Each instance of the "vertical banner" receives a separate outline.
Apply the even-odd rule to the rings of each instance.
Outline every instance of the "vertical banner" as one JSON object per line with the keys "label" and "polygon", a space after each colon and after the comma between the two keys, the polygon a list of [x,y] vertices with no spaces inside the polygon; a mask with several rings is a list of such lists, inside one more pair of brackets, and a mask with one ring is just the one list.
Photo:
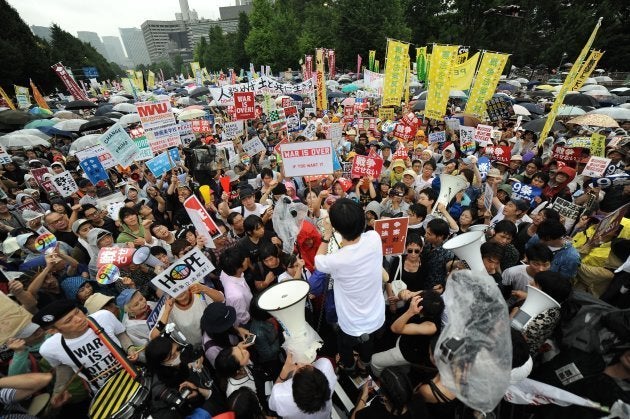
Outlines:
{"label": "vertical banner", "polygon": [[456,64],[462,64],[468,60],[469,48],[468,46],[460,46],[458,49]]}
{"label": "vertical banner", "polygon": [[450,90],[452,71],[457,55],[458,46],[454,45],[434,45],[432,51],[432,62],[428,72],[428,90],[426,98],[425,112],[424,114],[426,118],[441,120],[445,113],[448,101]]}
{"label": "vertical banner", "polygon": [[147,88],[151,88],[155,86],[155,73],[149,70],[148,72],[147,79]]}
{"label": "vertical banner", "polygon": [[357,74],[358,76],[361,72],[361,68],[362,58],[358,53],[357,58]]}
{"label": "vertical banner", "polygon": [[380,64],[379,60],[375,60],[374,68],[374,72],[379,73],[380,71]]}
{"label": "vertical banner", "polygon": [[23,109],[28,109],[31,104],[30,100],[30,96],[28,87],[25,87],[14,85],[15,92],[18,108]]}
{"label": "vertical banner", "polygon": [[451,89],[463,90],[467,90],[470,88],[475,71],[479,58],[480,54],[478,52],[463,63],[455,65],[453,68],[451,78]]}
{"label": "vertical banner", "polygon": [[145,91],[144,82],[143,72],[141,71],[136,71],[135,73],[136,81],[136,85],[141,91]]}
{"label": "vertical banner", "polygon": [[328,107],[327,94],[326,89],[324,67],[324,49],[317,49],[316,52],[316,106],[318,110],[326,110]]}
{"label": "vertical banner", "polygon": [[405,65],[408,61],[408,52],[409,44],[397,41],[389,38],[387,42],[386,63],[385,74],[383,86],[383,94],[381,106],[399,106],[405,83],[406,70]]}
{"label": "vertical banner", "polygon": [[375,71],[375,58],[376,50],[369,50],[368,65],[369,72],[370,71]]}
{"label": "vertical banner", "polygon": [[404,101],[405,105],[408,105],[409,103],[411,77],[410,62],[410,58],[408,54],[406,55],[405,68],[405,74],[404,95]]}
{"label": "vertical banner", "polygon": [[89,100],[84,93],[79,87],[76,82],[71,76],[61,62],[59,62],[51,66],[53,70],[62,81],[66,87],[68,91],[74,98],[74,100]]}
{"label": "vertical banner", "polygon": [[426,81],[427,75],[427,47],[416,48],[416,72],[418,80],[422,82]]}
{"label": "vertical banner", "polygon": [[494,93],[502,72],[508,60],[509,54],[497,53],[484,51],[481,59],[481,63],[471,89],[465,112],[477,116],[482,117],[486,109],[486,102],[491,98]]}
{"label": "vertical banner", "polygon": [[197,71],[202,69],[201,68],[199,62],[191,62],[190,65],[192,74],[194,75],[197,74]]}
{"label": "vertical banner", "polygon": [[33,93],[33,97],[35,101],[39,107],[45,109],[50,110],[50,109],[44,98],[39,91],[35,85],[32,80],[29,80],[31,89]]}
{"label": "vertical banner", "polygon": [[304,80],[309,80],[313,78],[313,56],[311,55],[306,55],[305,58],[305,71]]}
{"label": "vertical banner", "polygon": [[602,57],[604,52],[592,50],[589,56],[580,68],[580,70],[577,76],[575,84],[572,89],[573,91],[577,91],[581,88],[592,73],[601,57]]}
{"label": "vertical banner", "polygon": [[542,146],[551,129],[552,126],[558,114],[559,109],[568,91],[572,89],[576,81],[581,65],[584,61],[587,54],[594,40],[601,25],[602,18],[599,18],[597,23],[590,36],[574,63],[557,95],[555,100],[549,113],[545,124],[539,136],[538,146]]}
{"label": "vertical banner", "polygon": [[6,103],[9,108],[13,110],[16,110],[16,108],[14,104],[10,98],[3,89],[4,88],[0,87],[0,96]]}
{"label": "vertical banner", "polygon": [[334,79],[336,72],[336,67],[335,51],[331,49],[327,51],[328,64],[329,70],[329,79]]}

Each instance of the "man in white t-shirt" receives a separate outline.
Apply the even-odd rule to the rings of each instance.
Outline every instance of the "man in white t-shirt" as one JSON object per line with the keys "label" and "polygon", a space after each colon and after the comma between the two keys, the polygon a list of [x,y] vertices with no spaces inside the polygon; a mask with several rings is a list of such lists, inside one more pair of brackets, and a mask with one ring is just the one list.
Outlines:
{"label": "man in white t-shirt", "polygon": [[240,213],[245,218],[250,215],[255,215],[261,217],[265,223],[271,218],[272,211],[267,211],[270,207],[256,202],[255,193],[254,188],[249,185],[245,185],[239,189],[239,198],[241,202],[241,205],[230,209],[226,201],[222,201],[219,205],[218,209],[219,213],[224,220],[227,220],[227,218],[231,212]]}
{"label": "man in white t-shirt", "polygon": [[[105,384],[107,380],[121,369],[122,365],[108,347],[89,325],[87,316],[71,300],[58,300],[47,305],[33,316],[33,322],[53,333],[58,331],[42,344],[39,352],[50,364],[54,368],[64,365],[70,367],[76,372],[81,368],[79,375],[89,383],[92,392],[96,391]],[[124,327],[109,310],[100,310],[89,316],[98,324],[113,343],[127,353],[129,362],[137,360],[138,356]],[[59,387],[59,383],[55,383],[55,391]]]}
{"label": "man in white t-shirt", "polygon": [[504,206],[496,196],[493,199],[493,204],[497,209],[497,214],[491,221],[490,225],[494,226],[498,222],[504,219],[511,221],[518,227],[522,223],[532,223],[533,221],[527,214],[527,212],[530,208],[530,203],[526,201],[518,199],[510,199]]}
{"label": "man in white t-shirt", "polygon": [[540,272],[545,271],[550,269],[553,258],[553,252],[547,246],[537,243],[528,247],[525,253],[527,260],[527,265],[517,265],[504,270],[502,274],[502,284],[508,286],[514,291],[527,291],[527,286],[533,283],[535,275]]}
{"label": "man in white t-shirt", "polygon": [[[363,209],[354,201],[344,198],[337,200],[329,209],[329,219],[324,221],[324,233],[315,260],[315,266],[321,272],[331,274],[334,286],[334,297],[339,326],[338,335],[338,347],[341,363],[345,371],[351,375],[357,372],[352,350],[356,348],[359,353],[361,364],[358,371],[365,376],[365,366],[370,363],[374,348],[374,340],[377,334],[382,328],[385,321],[385,306],[382,294],[382,243],[379,235],[374,231],[363,232],[365,225],[365,215]],[[336,253],[328,254],[328,245],[333,233],[333,227],[342,237],[341,247]]]}

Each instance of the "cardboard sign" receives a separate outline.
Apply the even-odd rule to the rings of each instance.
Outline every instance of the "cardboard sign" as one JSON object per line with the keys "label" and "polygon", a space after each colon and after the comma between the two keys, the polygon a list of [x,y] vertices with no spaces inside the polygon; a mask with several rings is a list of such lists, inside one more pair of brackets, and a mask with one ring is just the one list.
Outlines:
{"label": "cardboard sign", "polygon": [[234,108],[236,120],[246,120],[255,118],[255,97],[254,92],[235,92],[233,96],[234,96]]}
{"label": "cardboard sign", "polygon": [[194,283],[200,281],[207,275],[216,269],[211,262],[199,248],[195,247],[151,280],[152,284],[172,297],[176,297]]}
{"label": "cardboard sign", "polygon": [[309,107],[304,109],[304,115],[307,117],[309,117],[311,114],[316,115],[316,111],[315,108],[311,107]]}
{"label": "cardboard sign", "polygon": [[243,128],[244,126],[243,121],[235,121],[231,122],[226,122],[223,126],[223,131],[226,139],[233,139],[243,134]]}
{"label": "cardboard sign", "polygon": [[103,180],[107,180],[109,177],[106,171],[97,157],[90,157],[80,162],[81,167],[92,184],[95,185],[99,182]]}
{"label": "cardboard sign", "polygon": [[443,131],[436,131],[438,132],[433,132],[428,135],[428,139],[429,143],[444,143],[446,140],[446,133]]}
{"label": "cardboard sign", "polygon": [[512,185],[512,198],[517,199],[524,200],[528,202],[534,203],[534,198],[538,197],[542,194],[542,190],[540,188],[518,182],[514,182]]}
{"label": "cardboard sign", "polygon": [[582,148],[569,148],[563,147],[559,145],[555,145],[552,150],[552,157],[553,159],[565,162],[575,162],[581,160],[582,152]]}
{"label": "cardboard sign", "polygon": [[266,147],[262,142],[259,137],[253,137],[252,139],[242,144],[243,151],[250,156],[254,156],[259,153],[266,151]]}
{"label": "cardboard sign", "polygon": [[475,130],[474,139],[476,141],[483,147],[487,146],[488,143],[492,143],[492,134],[493,128],[489,125],[478,124]]}
{"label": "cardboard sign", "polygon": [[176,122],[172,110],[170,100],[162,100],[164,101],[152,102],[141,102],[136,104],[141,123],[146,132],[147,131],[161,127],[175,124]]}
{"label": "cardboard sign", "polygon": [[184,207],[186,210],[198,233],[202,235],[205,239],[205,245],[209,248],[215,248],[214,242],[214,238],[218,237],[222,234],[214,221],[207,212],[204,206],[195,195],[191,195],[184,203]]}
{"label": "cardboard sign", "polygon": [[611,159],[595,156],[591,156],[585,166],[582,172],[582,175],[590,177],[603,177],[609,164],[611,163]]}
{"label": "cardboard sign", "polygon": [[352,161],[351,176],[361,178],[368,176],[370,176],[375,179],[379,178],[382,170],[383,164],[383,160],[380,158],[376,158],[368,156],[356,155]]}
{"label": "cardboard sign", "polygon": [[139,150],[135,143],[120,124],[116,123],[107,130],[99,139],[100,143],[104,145],[121,166],[128,167],[134,162],[135,158],[139,152]]}
{"label": "cardboard sign", "polygon": [[315,141],[292,143],[284,144],[280,145],[281,155],[283,161],[284,173],[286,177],[312,175],[329,174],[333,173],[332,143],[329,139],[328,140]]}
{"label": "cardboard sign", "polygon": [[109,217],[113,219],[114,221],[118,221],[119,217],[119,210],[125,206],[124,201],[118,201],[116,202],[109,202],[105,205],[105,209],[107,212]]}
{"label": "cardboard sign", "polygon": [[298,108],[294,106],[284,107],[284,113],[285,115],[287,128],[288,132],[296,132],[300,130],[301,126],[299,113]]}
{"label": "cardboard sign", "polygon": [[163,150],[169,148],[181,146],[181,140],[178,127],[176,124],[167,126],[157,128],[151,131],[146,132],[147,137],[151,151],[155,154],[157,154]]}
{"label": "cardboard sign", "polygon": [[476,150],[476,143],[474,139],[475,128],[470,127],[460,126],[459,130],[460,142],[461,146],[460,147],[461,151],[467,155],[473,154]]}
{"label": "cardboard sign", "polygon": [[171,160],[168,155],[166,151],[151,159],[145,162],[145,164],[150,171],[158,178],[159,178],[166,172],[172,169]]}
{"label": "cardboard sign", "polygon": [[283,139],[275,145],[273,149],[275,154],[279,154],[281,153],[280,146],[283,144],[288,144],[289,142],[288,138],[285,138]]}
{"label": "cardboard sign", "polygon": [[604,236],[614,231],[621,223],[621,221],[624,217],[630,204],[627,203],[613,212],[609,214],[603,219],[600,222],[593,236],[589,241],[591,243],[600,243]]}
{"label": "cardboard sign", "polygon": [[113,264],[120,268],[127,266],[131,264],[133,255],[135,252],[135,248],[123,247],[104,247],[99,250],[97,261],[97,268],[107,264]]}
{"label": "cardboard sign", "polygon": [[109,169],[116,166],[118,163],[114,156],[101,144],[96,145],[80,151],[75,154],[77,158],[81,161],[93,156],[97,157],[105,169]]}
{"label": "cardboard sign", "polygon": [[392,158],[393,159],[402,159],[404,160],[409,159],[409,155],[407,150],[400,142],[399,145],[395,152],[393,153]]}
{"label": "cardboard sign", "polygon": [[69,197],[78,191],[78,187],[75,181],[70,172],[66,170],[52,177],[52,181],[55,188],[63,198]]}
{"label": "cardboard sign", "polygon": [[378,220],[374,221],[374,230],[378,233],[381,238],[384,256],[390,256],[403,254],[405,250],[405,243],[407,234],[408,222],[409,221],[408,217],[402,217],[398,218],[394,218]]}

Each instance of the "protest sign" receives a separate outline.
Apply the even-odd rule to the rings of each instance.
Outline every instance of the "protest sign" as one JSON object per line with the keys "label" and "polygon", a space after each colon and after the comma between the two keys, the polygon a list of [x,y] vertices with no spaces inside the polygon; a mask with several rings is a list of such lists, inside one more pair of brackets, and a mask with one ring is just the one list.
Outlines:
{"label": "protest sign", "polygon": [[464,113],[472,114],[479,117],[482,117],[486,108],[486,101],[490,99],[494,92],[509,56],[509,54],[496,53],[488,51],[484,51],[472,86],[469,92],[469,96]]}
{"label": "protest sign", "polygon": [[66,170],[66,171],[57,174],[52,177],[52,181],[55,188],[59,193],[62,197],[66,198],[78,191],[78,187],[75,181],[70,172]]}
{"label": "protest sign", "polygon": [[92,184],[95,185],[102,180],[107,180],[109,177],[106,171],[97,157],[90,157],[80,162],[81,167]]}
{"label": "protest sign", "polygon": [[381,121],[394,120],[395,116],[395,109],[390,107],[380,107],[378,111],[378,117]]}
{"label": "protest sign", "polygon": [[283,138],[281,141],[276,144],[273,148],[275,154],[280,154],[280,147],[282,144],[286,144],[290,142],[289,141],[288,138]]}
{"label": "protest sign", "polygon": [[0,146],[0,164],[5,164],[12,163],[12,159],[11,157],[1,145]]}
{"label": "protest sign", "polygon": [[155,155],[165,149],[181,146],[181,140],[178,127],[175,123],[172,125],[160,127],[150,131],[147,131],[146,134],[151,150]]}
{"label": "protest sign", "polygon": [[488,125],[478,124],[475,130],[474,140],[478,142],[484,148],[487,144],[492,142],[492,130],[493,130],[492,126]]}
{"label": "protest sign", "polygon": [[97,268],[107,264],[113,264],[120,268],[127,266],[131,264],[133,255],[135,252],[135,248],[123,247],[104,247],[99,250],[97,258]]}
{"label": "protest sign", "polygon": [[490,186],[486,184],[485,186],[484,195],[484,206],[486,210],[491,211],[494,195],[493,190]]}
{"label": "protest sign", "polygon": [[491,160],[507,165],[509,164],[511,157],[511,148],[508,146],[487,146],[485,149],[485,153],[490,156]]}
{"label": "protest sign", "polygon": [[295,176],[329,174],[333,173],[332,151],[332,144],[330,140],[315,141],[292,143],[284,144],[280,145],[281,155],[283,161],[284,173],[286,177]]}
{"label": "protest sign", "polygon": [[374,229],[380,236],[382,243],[383,256],[390,256],[403,254],[405,250],[405,244],[408,226],[409,217],[400,217],[398,218],[394,218],[378,220],[374,221]]}
{"label": "protest sign", "polygon": [[[213,127],[210,121],[203,119],[199,120],[194,120],[189,122],[190,128],[191,133],[198,133],[205,134],[213,132]],[[182,130],[183,128],[179,128],[180,137],[182,134]],[[181,123],[178,125],[180,126],[183,124]]]}
{"label": "protest sign", "polygon": [[[21,214],[25,209],[29,209],[33,211],[37,212],[41,214],[44,214],[45,212],[39,204],[39,203],[33,200],[29,200],[31,201],[21,205],[20,204],[17,208],[20,212]],[[25,219],[25,221],[30,221],[33,219]]]}
{"label": "protest sign", "polygon": [[540,188],[518,182],[514,182],[512,185],[512,198],[517,199],[524,200],[533,204],[534,204],[534,198],[538,197],[542,194],[542,190]]}
{"label": "protest sign", "polygon": [[407,150],[402,143],[398,143],[400,144],[394,153],[393,152],[392,159],[402,159],[404,160],[409,158],[409,155]]}
{"label": "protest sign", "polygon": [[604,218],[600,222],[593,236],[589,241],[589,243],[594,243],[595,245],[599,245],[604,237],[612,232],[614,232],[621,223],[621,221],[624,217],[630,204],[629,202],[613,212],[609,214]]}
{"label": "protest sign", "polygon": [[96,145],[77,152],[76,152],[75,156],[81,161],[86,159],[89,157],[97,157],[105,169],[109,169],[116,166],[118,163],[111,153],[101,144]]}
{"label": "protest sign", "polygon": [[174,125],[176,122],[171,108],[171,104],[169,100],[162,100],[164,101],[152,102],[141,102],[136,104],[137,111],[143,128],[147,131],[157,128],[170,125]]}
{"label": "protest sign", "polygon": [[314,138],[317,132],[317,127],[315,123],[311,122],[309,122],[304,130],[303,130],[301,135],[303,136],[308,140],[310,140]]}
{"label": "protest sign", "polygon": [[429,134],[428,139],[429,143],[444,143],[446,140],[446,133],[443,131],[437,131]]}
{"label": "protest sign", "polygon": [[25,328],[31,324],[32,314],[29,312],[21,305],[12,300],[8,295],[3,292],[0,292],[0,315],[2,319],[2,326],[0,329],[0,342],[6,342],[10,339],[13,338]]}
{"label": "protest sign", "polygon": [[496,97],[486,101],[486,110],[488,114],[489,118],[491,122],[496,122],[501,120],[508,119],[515,114],[511,103],[500,97]]}
{"label": "protest sign", "polygon": [[141,161],[149,159],[153,157],[153,153],[150,148],[148,141],[145,134],[144,128],[139,127],[134,129],[130,130],[129,134],[138,148],[139,151],[135,158],[136,161]]}
{"label": "protest sign", "polygon": [[125,206],[123,201],[120,201],[116,202],[108,202],[105,207],[105,209],[107,212],[109,217],[113,219],[114,221],[118,221],[119,217],[119,212],[121,208]]}
{"label": "protest sign", "polygon": [[307,117],[309,117],[311,114],[316,115],[316,111],[315,108],[311,107],[309,107],[304,109],[304,115]]}
{"label": "protest sign", "polygon": [[403,123],[398,123],[395,127],[393,133],[394,137],[404,142],[412,140],[415,136],[415,130],[410,126]]}
{"label": "protest sign", "polygon": [[[358,128],[363,130],[367,132],[369,131],[374,132],[376,132],[377,128],[376,127],[376,118],[368,117],[359,117],[358,120]],[[416,120],[416,128],[417,126],[417,118]]]}
{"label": "protest sign", "polygon": [[99,139],[100,143],[104,145],[121,166],[128,167],[134,162],[136,156],[139,152],[138,147],[120,124],[116,123],[107,130]]}
{"label": "protest sign", "polygon": [[565,162],[575,162],[581,160],[582,152],[582,148],[567,148],[559,145],[555,145],[552,150],[552,159],[553,159]]}
{"label": "protest sign", "polygon": [[585,166],[582,172],[582,176],[595,177],[601,177],[605,175],[606,169],[610,163],[611,159],[595,156],[591,156]]}
{"label": "protest sign", "polygon": [[605,144],[606,136],[596,133],[591,134],[590,156],[605,157]]}
{"label": "protest sign", "polygon": [[151,280],[152,284],[169,295],[174,298],[186,290],[191,285],[195,282],[201,281],[204,277],[214,270],[215,268],[211,262],[199,248],[195,247]]}
{"label": "protest sign", "polygon": [[35,178],[36,182],[40,185],[45,181],[51,176],[52,176],[48,167],[42,167],[40,168],[35,168],[30,170],[31,175]]}
{"label": "protest sign", "polygon": [[209,89],[212,96],[220,105],[229,106],[234,106],[234,92],[254,92],[255,95],[264,94],[287,94],[309,95],[314,92],[314,83],[312,79],[308,79],[300,83],[294,84],[277,82],[273,79],[266,76],[250,79],[247,83],[233,84],[228,84],[215,88],[212,87]]}
{"label": "protest sign", "polygon": [[146,321],[147,326],[150,332],[158,322],[161,311],[165,304],[167,300],[167,294],[164,294],[158,301],[155,306],[151,311]]}
{"label": "protest sign", "polygon": [[205,238],[205,246],[208,248],[215,248],[214,239],[220,236],[221,232],[212,218],[211,218],[203,205],[195,195],[191,195],[184,203],[184,207],[192,222],[198,234]]}
{"label": "protest sign", "polygon": [[589,137],[573,137],[568,139],[567,139],[565,144],[564,147],[569,148],[590,148],[591,144],[591,138]]}
{"label": "protest sign", "polygon": [[233,139],[243,134],[243,121],[235,121],[231,122],[226,122],[223,126],[224,132],[226,139]]}
{"label": "protest sign", "polygon": [[253,137],[252,139],[246,142],[242,145],[243,151],[250,156],[254,156],[259,153],[266,151],[266,149],[259,137]]}
{"label": "protest sign", "polygon": [[[604,189],[608,188],[612,186],[624,186],[630,184],[630,175],[624,172],[595,179],[592,180],[592,184],[593,184]],[[609,167],[616,167],[613,165],[609,165]]]}
{"label": "protest sign", "polygon": [[284,113],[285,115],[287,128],[288,132],[295,132],[299,131],[301,126],[298,108],[294,106],[284,107]]}
{"label": "protest sign", "polygon": [[343,136],[343,124],[339,123],[331,123],[330,125],[329,123],[329,128],[327,134],[327,139],[338,140],[342,138]]}
{"label": "protest sign", "polygon": [[459,131],[460,140],[461,148],[460,146],[461,151],[468,155],[473,154],[476,149],[476,143],[474,139],[475,130],[476,129],[472,127],[460,126]]}
{"label": "protest sign", "polygon": [[174,167],[174,163],[181,160],[177,148],[173,148],[160,154],[152,159],[147,161],[145,164],[154,175],[158,178],[162,176],[166,172],[170,170]]}
{"label": "protest sign", "polygon": [[441,120],[445,113],[448,102],[451,83],[452,71],[456,62],[458,46],[433,44],[431,58],[428,75],[428,82],[429,88],[427,92],[424,114],[425,118]]}
{"label": "protest sign", "polygon": [[273,131],[278,131],[283,130],[287,128],[287,123],[285,115],[284,109],[277,109],[270,112],[268,116],[269,127]]}
{"label": "protest sign", "polygon": [[449,129],[453,131],[459,130],[460,128],[460,122],[458,118],[444,118],[447,129]]}
{"label": "protest sign", "polygon": [[255,96],[253,92],[234,92],[234,108],[235,112],[236,120],[246,120],[255,118]]}
{"label": "protest sign", "polygon": [[380,158],[376,158],[368,156],[356,155],[352,161],[351,176],[360,178],[368,176],[373,178],[378,179],[382,170],[383,164],[383,160]]}
{"label": "protest sign", "polygon": [[584,209],[584,207],[575,204],[571,202],[558,197],[553,203],[552,208],[557,211],[561,216],[565,217],[566,220],[564,225],[569,233],[575,223],[579,218]]}

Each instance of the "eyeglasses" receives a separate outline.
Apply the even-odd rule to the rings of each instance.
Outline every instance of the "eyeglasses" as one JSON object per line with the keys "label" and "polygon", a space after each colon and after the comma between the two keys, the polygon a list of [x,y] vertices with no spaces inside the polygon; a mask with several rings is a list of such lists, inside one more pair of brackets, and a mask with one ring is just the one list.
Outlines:
{"label": "eyeglasses", "polygon": [[407,253],[410,254],[419,254],[421,253],[421,249],[407,249]]}
{"label": "eyeglasses", "polygon": [[49,223],[52,224],[56,224],[60,222],[64,219],[64,217],[60,217],[55,220],[49,220]]}
{"label": "eyeglasses", "polygon": [[95,211],[93,212],[92,212],[88,214],[89,213],[84,213],[84,216],[87,218],[91,218],[97,216],[98,212],[99,211]]}

